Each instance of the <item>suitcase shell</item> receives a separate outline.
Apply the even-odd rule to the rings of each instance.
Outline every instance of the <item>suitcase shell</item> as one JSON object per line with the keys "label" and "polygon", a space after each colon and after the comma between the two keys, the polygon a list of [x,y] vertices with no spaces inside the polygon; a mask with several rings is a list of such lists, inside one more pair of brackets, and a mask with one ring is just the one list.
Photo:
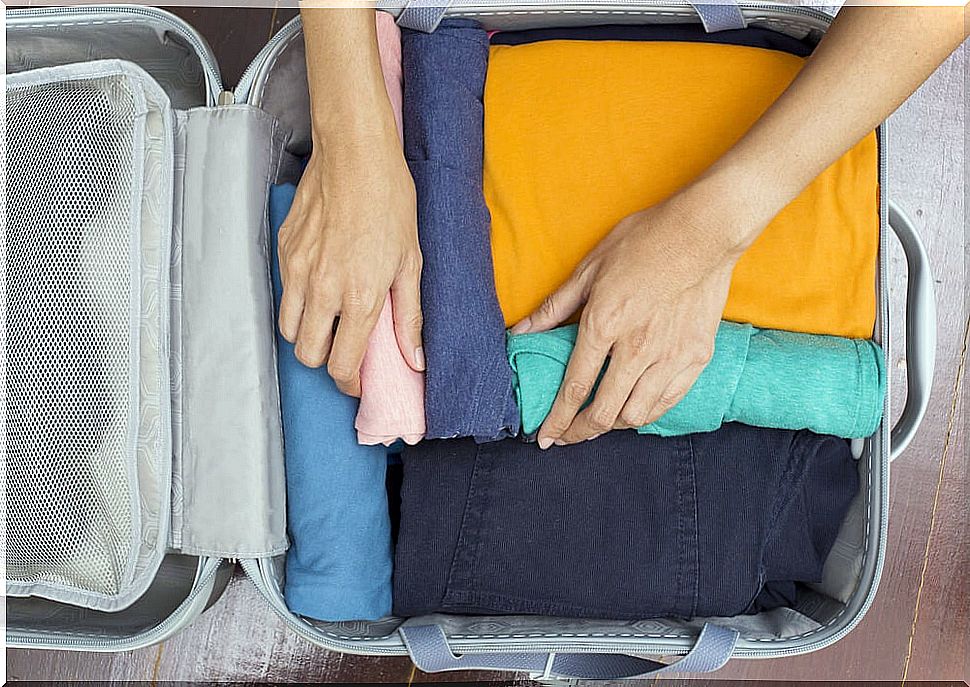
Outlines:
{"label": "suitcase shell", "polygon": [[[886,153],[888,137],[885,125],[879,129],[880,243],[877,290],[878,314],[874,336],[890,361],[887,243],[891,229],[902,244],[908,265],[906,317],[907,401],[895,428],[883,422],[874,435],[855,444],[861,479],[860,491],[825,567],[825,579],[802,607],[728,619],[601,621],[529,617],[480,617],[438,616],[370,622],[325,623],[298,617],[288,611],[282,596],[283,555],[248,556],[246,551],[184,552],[175,540],[147,593],[132,606],[117,612],[93,611],[35,597],[7,599],[7,641],[10,646],[114,652],[152,645],[179,631],[219,598],[237,560],[263,597],[291,629],[312,642],[332,650],[365,655],[410,655],[423,670],[516,669],[543,676],[626,677],[658,667],[636,658],[624,664],[625,655],[688,656],[677,672],[713,670],[729,658],[769,658],[811,652],[833,644],[853,629],[872,603],[882,569],[887,537],[889,465],[913,437],[926,408],[933,371],[936,321],[932,282],[926,253],[910,220],[887,200]],[[175,108],[223,108],[244,105],[272,116],[290,134],[273,167],[272,183],[294,179],[297,159],[309,152],[309,105],[300,19],[292,20],[260,51],[233,91],[224,89],[213,53],[192,26],[161,10],[137,6],[90,6],[74,8],[39,8],[7,11],[7,71],[107,58],[127,59],[144,68],[166,89]],[[464,5],[447,9],[447,15],[476,18],[488,29],[514,29],[614,23],[699,22],[698,13],[688,5],[629,1],[623,4],[573,3],[546,8],[529,5]],[[759,4],[739,4],[746,23],[816,40],[823,35],[831,18],[815,9]],[[224,220],[230,232],[234,221],[259,222],[260,218],[243,216]],[[887,392],[884,418],[892,417]]]}

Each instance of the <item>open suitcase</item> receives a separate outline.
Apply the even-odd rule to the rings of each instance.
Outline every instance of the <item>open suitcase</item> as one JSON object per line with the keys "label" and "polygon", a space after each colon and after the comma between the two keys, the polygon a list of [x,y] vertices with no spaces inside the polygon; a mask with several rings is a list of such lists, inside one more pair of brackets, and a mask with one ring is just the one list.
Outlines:
{"label": "open suitcase", "polygon": [[[7,641],[10,646],[112,652],[142,647],[164,640],[197,618],[223,592],[236,561],[292,631],[331,650],[370,655],[410,655],[421,670],[508,669],[549,677],[615,678],[659,671],[696,672],[715,670],[731,658],[769,658],[815,651],[842,639],[862,618],[876,593],[886,548],[889,464],[910,442],[925,411],[934,367],[935,309],[928,259],[912,223],[886,200],[886,127],[880,131],[881,231],[876,338],[890,360],[887,245],[890,226],[906,252],[909,279],[906,308],[907,400],[899,422],[856,444],[861,487],[825,567],[825,578],[791,608],[731,618],[610,622],[536,617],[432,617],[339,623],[314,622],[290,614],[281,595],[285,538],[285,493],[268,267],[266,201],[269,184],[295,179],[299,159],[309,152],[309,108],[300,20],[291,21],[261,51],[232,91],[222,83],[212,52],[192,26],[161,10],[137,6],[17,9],[7,13],[7,75],[7,118],[32,136],[8,141],[8,219],[30,200],[15,182],[42,172],[43,161],[19,159],[74,128],[44,103],[73,98],[97,153],[84,171],[98,188],[122,186],[130,202],[99,215],[80,192],[36,217],[49,242],[68,241],[64,223],[112,222],[112,245],[86,246],[83,238],[60,254],[79,261],[91,249],[108,254],[118,280],[84,288],[115,338],[103,335],[93,360],[117,359],[81,380],[130,410],[116,447],[98,447],[116,456],[115,501],[100,503],[79,487],[93,480],[70,457],[78,445],[55,436],[72,429],[17,410],[38,400],[18,390],[50,347],[10,348],[7,381],[15,450],[23,452],[42,441],[57,460],[8,474],[9,550],[31,552],[61,574],[54,577],[8,556]],[[553,8],[489,4],[448,8],[447,15],[477,18],[489,29],[701,21],[701,14],[687,3],[559,3]],[[701,7],[708,30],[730,26],[730,17],[792,35],[820,39],[831,19],[817,10],[756,3],[713,14]],[[44,279],[11,263],[7,271],[10,313],[36,298],[53,310],[71,305],[61,279]],[[97,571],[85,568],[83,517],[94,509],[111,516],[121,542],[113,566]],[[81,495],[36,519],[18,515],[37,509],[37,489]],[[414,28],[432,29],[442,11],[413,7],[388,9]],[[78,600],[61,578],[91,574],[104,582],[104,591]],[[47,250],[38,239],[8,232],[7,260]],[[97,139],[97,128],[129,131],[129,158]],[[82,84],[96,84],[119,117],[103,122],[104,103],[85,100]],[[36,545],[54,525],[70,535],[39,552]],[[685,656],[669,667],[640,656]],[[95,324],[58,321],[63,330]],[[223,393],[213,394],[207,381],[219,379]]]}

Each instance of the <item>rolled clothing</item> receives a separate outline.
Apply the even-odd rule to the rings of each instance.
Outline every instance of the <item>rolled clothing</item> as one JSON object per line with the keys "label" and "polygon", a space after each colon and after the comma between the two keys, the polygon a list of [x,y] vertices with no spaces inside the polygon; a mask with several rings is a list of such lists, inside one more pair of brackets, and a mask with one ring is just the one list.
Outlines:
{"label": "rolled clothing", "polygon": [[406,617],[438,612],[462,614],[523,614],[610,619],[727,616],[763,610],[790,602],[795,584],[821,581],[823,565],[858,486],[858,470],[846,441],[828,436],[727,424],[716,432],[676,437],[639,436],[632,431],[612,432],[590,442],[540,451],[536,445],[513,440],[477,445],[467,440],[425,442],[405,449],[400,528],[395,557],[394,614]]}
{"label": "rolled clothing", "polygon": [[[284,595],[288,608],[296,614],[324,621],[373,620],[389,615],[391,607],[391,579],[392,557],[389,515],[385,478],[387,455],[383,446],[359,446],[353,425],[358,405],[357,400],[340,392],[324,368],[307,368],[295,357],[294,346],[277,333],[277,357],[282,415],[287,496],[287,524],[290,546],[286,556]],[[278,261],[278,232],[292,204],[296,189],[291,183],[270,188],[269,211],[272,245],[272,277],[278,311],[282,290]]]}
{"label": "rolled clothing", "polygon": [[[882,350],[874,341],[757,329],[749,325],[722,321],[716,335],[713,357],[683,399],[656,421],[637,429],[638,433],[671,436],[714,431],[724,423],[739,422],[759,427],[796,430],[804,429],[845,438],[862,438],[873,434],[882,418],[886,382]],[[522,431],[529,435],[537,430],[552,407],[576,339],[578,326],[569,325],[546,332],[508,336],[509,361],[515,372],[516,395],[522,415]]]}
{"label": "rolled clothing", "polygon": [[[388,446],[399,438],[412,445],[422,438],[426,430],[424,404],[424,375],[410,367],[400,351],[394,327],[394,307],[392,294],[388,294],[377,322],[368,340],[368,344],[360,369],[361,391],[360,403],[355,421],[359,443],[368,445],[381,444]],[[392,16],[385,12],[377,12],[377,37],[384,83],[395,118],[399,134],[403,137],[401,44],[400,31]]]}
{"label": "rolled clothing", "polygon": [[403,118],[405,155],[415,183],[419,240],[424,260],[421,283],[424,323],[426,436],[430,438],[469,436],[485,442],[517,433],[519,417],[512,389],[512,373],[505,354],[505,328],[495,289],[490,240],[490,218],[483,196],[483,91],[488,58],[488,37],[477,21],[447,18],[432,34],[402,29],[402,60],[404,84]]}
{"label": "rolled clothing", "polygon": [[641,41],[693,42],[735,45],[781,51],[801,57],[807,57],[812,53],[814,46],[808,39],[799,39],[777,31],[753,26],[742,29],[708,32],[699,24],[656,24],[622,25],[617,24],[577,27],[558,27],[496,32],[489,37],[491,45],[522,45],[544,41],[560,40],[605,41]]}

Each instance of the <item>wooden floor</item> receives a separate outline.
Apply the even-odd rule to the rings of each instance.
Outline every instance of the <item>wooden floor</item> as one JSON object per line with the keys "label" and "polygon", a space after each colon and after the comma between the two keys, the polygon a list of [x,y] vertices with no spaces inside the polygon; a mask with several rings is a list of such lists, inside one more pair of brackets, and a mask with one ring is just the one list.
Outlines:
{"label": "wooden floor", "polygon": [[[892,469],[888,557],[876,601],[857,629],[831,648],[805,656],[767,661],[735,661],[714,675],[715,679],[804,680],[874,680],[905,681],[970,679],[970,471],[965,367],[970,323],[967,298],[968,250],[968,160],[967,153],[968,45],[963,46],[890,120],[890,196],[913,216],[927,246],[935,275],[939,322],[936,372],[929,410],[917,438]],[[296,682],[417,682],[460,679],[525,684],[527,680],[496,674],[425,676],[405,658],[366,658],[332,653],[311,645],[287,630],[244,578],[237,575],[221,601],[181,635],[157,647],[110,656],[9,649],[7,670],[10,680],[94,680]],[[233,84],[270,34],[295,14],[292,10],[209,8],[175,8],[176,12],[203,31],[219,56],[226,83]],[[891,292],[895,343],[891,364],[894,409],[902,408],[906,360],[902,327],[905,292],[905,267],[900,249],[894,245]]]}

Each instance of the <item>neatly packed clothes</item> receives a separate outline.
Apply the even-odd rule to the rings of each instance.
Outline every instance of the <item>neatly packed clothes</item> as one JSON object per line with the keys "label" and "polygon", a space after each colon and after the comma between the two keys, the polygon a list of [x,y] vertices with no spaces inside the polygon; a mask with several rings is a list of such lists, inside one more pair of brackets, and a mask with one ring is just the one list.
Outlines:
{"label": "neatly packed clothes", "polygon": [[[360,368],[361,392],[360,403],[355,422],[359,443],[389,445],[399,438],[413,444],[422,438],[425,432],[424,391],[424,375],[409,366],[399,348],[394,328],[392,295],[388,294],[376,325],[370,336],[367,349]],[[402,130],[402,85],[400,32],[392,16],[384,12],[377,12],[377,37],[384,81],[400,134]]]}
{"label": "neatly packed clothes", "polygon": [[[492,45],[484,101],[484,193],[491,214],[495,283],[507,326],[527,316],[566,279],[586,254],[624,217],[666,199],[704,171],[748,130],[800,71],[805,59],[778,50],[695,42],[549,40],[521,45]],[[764,328],[864,338],[872,336],[875,317],[875,273],[878,244],[878,160],[875,134],[870,134],[818,177],[773,220],[735,268],[723,318]]]}
{"label": "neatly packed clothes", "polygon": [[701,24],[671,24],[629,25],[615,24],[578,27],[559,27],[495,32],[490,38],[491,45],[520,45],[550,40],[621,41],[646,41],[695,42],[736,45],[783,51],[801,57],[808,57],[813,50],[813,44],[808,39],[800,39],[769,29],[753,27],[738,30],[706,31]]}
{"label": "neatly packed clothes", "polygon": [[419,239],[424,261],[421,286],[424,322],[426,435],[431,438],[469,436],[488,441],[516,433],[519,415],[512,392],[512,373],[505,354],[505,328],[495,291],[489,233],[489,213],[484,201],[482,180],[483,112],[482,98],[488,57],[487,34],[476,21],[446,18],[432,34],[402,30],[404,151],[415,183]]}
{"label": "neatly packed clothes", "polygon": [[[883,354],[879,346],[870,340],[755,329],[752,325],[722,322],[716,335],[713,357],[684,398],[658,420],[637,430],[641,433],[668,436],[713,431],[726,422],[740,422],[758,427],[812,431],[847,438],[862,438],[873,434],[882,416],[886,383]],[[529,434],[537,430],[553,405],[577,336],[578,325],[569,325],[546,332],[508,336],[509,360],[515,372],[516,393],[522,416],[522,431]]]}
{"label": "neatly packed clothes", "polygon": [[[284,595],[289,609],[297,614],[328,621],[382,618],[390,613],[392,552],[387,494],[385,488],[387,457],[384,446],[359,446],[354,428],[358,400],[340,393],[324,367],[315,369],[304,366],[296,357],[293,345],[277,334],[277,349],[287,490],[287,518],[290,546],[286,558]],[[282,289],[277,257],[277,235],[292,203],[296,187],[288,184],[271,188],[269,207],[272,243],[272,276],[278,310]]]}
{"label": "neatly packed clothes", "polygon": [[681,437],[642,436],[630,431],[609,433],[592,442],[540,451],[536,445],[513,440],[478,445],[468,440],[423,442],[403,450],[404,474],[394,576],[394,614],[405,617],[437,612],[464,614],[520,614],[617,619],[660,617],[732,616],[786,603],[784,591],[799,582],[820,582],[824,562],[859,484],[858,467],[845,440],[805,432],[760,429],[729,423],[717,431]]}

